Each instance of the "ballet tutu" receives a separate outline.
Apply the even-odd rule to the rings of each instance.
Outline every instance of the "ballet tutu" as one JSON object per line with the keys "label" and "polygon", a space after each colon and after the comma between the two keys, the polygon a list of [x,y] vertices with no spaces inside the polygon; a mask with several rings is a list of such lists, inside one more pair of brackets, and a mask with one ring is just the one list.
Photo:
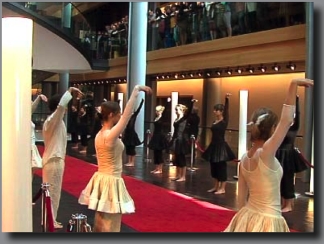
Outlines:
{"label": "ballet tutu", "polygon": [[285,148],[279,148],[276,153],[276,157],[281,164],[284,172],[289,172],[298,173],[308,169],[308,165],[305,162],[303,157],[296,147],[287,147]]}
{"label": "ballet tutu", "polygon": [[211,143],[207,148],[202,154],[201,157],[205,160],[209,162],[215,162],[230,161],[235,159],[236,158],[234,153],[226,142],[225,141],[221,143]]}
{"label": "ballet tutu", "polygon": [[168,148],[168,141],[165,135],[161,134],[153,134],[153,135],[149,142],[148,147],[152,150],[164,150]]}

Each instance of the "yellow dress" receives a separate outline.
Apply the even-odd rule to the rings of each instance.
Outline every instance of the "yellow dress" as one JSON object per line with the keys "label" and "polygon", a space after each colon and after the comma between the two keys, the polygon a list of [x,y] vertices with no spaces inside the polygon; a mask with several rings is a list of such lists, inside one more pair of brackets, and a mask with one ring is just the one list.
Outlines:
{"label": "yellow dress", "polygon": [[107,129],[101,129],[95,137],[95,144],[98,166],[98,171],[94,173],[84,190],[80,194],[78,202],[83,205],[88,205],[88,208],[100,212],[112,214],[126,214],[135,212],[135,207],[134,202],[127,190],[122,175],[122,158],[124,147],[124,145],[119,136],[125,128],[133,112],[135,102],[139,92],[140,91],[135,88],[126,106],[123,114],[117,124],[109,130]]}
{"label": "yellow dress", "polygon": [[[289,228],[281,213],[280,183],[283,172],[282,167],[276,158],[275,162],[277,170],[273,170],[267,167],[259,156],[259,160],[256,169],[250,171],[240,166],[240,177],[243,177],[246,184],[241,186],[240,191],[244,192],[248,191],[248,200],[245,206],[240,209],[233,218],[228,226],[223,232],[290,232]],[[250,160],[246,153],[242,158],[241,163],[245,161]]]}

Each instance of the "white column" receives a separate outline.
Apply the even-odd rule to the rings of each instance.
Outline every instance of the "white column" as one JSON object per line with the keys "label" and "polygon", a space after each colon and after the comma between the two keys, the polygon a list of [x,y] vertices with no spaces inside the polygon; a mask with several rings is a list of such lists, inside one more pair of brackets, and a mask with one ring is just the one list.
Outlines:
{"label": "white column", "polygon": [[176,118],[175,107],[178,103],[178,99],[179,93],[177,92],[171,92],[171,122],[170,120],[171,126],[171,131],[172,135],[174,131],[173,122],[174,122]]}
{"label": "white column", "polygon": [[[309,192],[305,192],[305,195],[310,196],[314,196],[314,170],[312,167],[310,170],[310,183]],[[314,165],[314,126],[313,124],[312,131],[312,137],[311,154],[311,165]]]}
{"label": "white column", "polygon": [[122,93],[118,93],[117,96],[117,100],[119,100],[120,110],[121,108],[121,113],[123,113],[123,109],[124,99],[124,94]]}
{"label": "white column", "polygon": [[[314,193],[314,169],[312,168],[311,167],[310,183],[310,192],[313,193]],[[313,125],[312,138],[312,145],[311,164],[314,165],[314,127]]]}
{"label": "white column", "polygon": [[32,200],[31,165],[31,97],[32,75],[32,53],[33,23],[31,19],[14,17],[2,18],[2,114],[4,115],[2,119],[2,220],[2,232],[32,232]]}
{"label": "white column", "polygon": [[[246,152],[247,148],[247,117],[248,97],[248,91],[246,90],[240,90],[240,98],[239,125],[239,129],[238,148],[238,159],[240,160],[244,153]],[[237,178],[239,175],[239,164],[238,162],[237,171]]]}
{"label": "white column", "polygon": [[[129,83],[127,85],[128,91],[127,97],[128,99],[133,89],[137,85],[146,85],[146,66],[147,38],[147,22],[148,2],[129,2],[129,17],[128,50],[127,82]],[[135,129],[139,137],[140,141],[144,140],[145,133],[144,128],[144,106],[139,113],[136,120]],[[140,93],[138,101],[139,101],[135,106],[135,110],[139,105],[140,101],[144,94]]]}

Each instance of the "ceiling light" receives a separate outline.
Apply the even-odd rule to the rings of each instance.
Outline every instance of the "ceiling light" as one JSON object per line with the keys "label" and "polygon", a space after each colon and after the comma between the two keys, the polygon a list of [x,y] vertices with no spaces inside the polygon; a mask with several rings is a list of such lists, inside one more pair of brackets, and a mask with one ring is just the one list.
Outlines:
{"label": "ceiling light", "polygon": [[281,67],[279,65],[278,66],[276,62],[272,67],[273,70],[277,72],[279,71]]}
{"label": "ceiling light", "polygon": [[262,64],[261,64],[259,68],[258,66],[258,70],[259,70],[263,73],[265,73],[267,68]]}
{"label": "ceiling light", "polygon": [[295,70],[296,68],[296,64],[293,64],[292,62],[288,62],[290,63],[286,66],[288,69]]}
{"label": "ceiling light", "polygon": [[254,74],[254,68],[250,66],[245,70],[248,72],[252,74],[253,72]]}
{"label": "ceiling light", "polygon": [[239,66],[236,70],[237,73],[241,74],[242,72],[242,70]]}

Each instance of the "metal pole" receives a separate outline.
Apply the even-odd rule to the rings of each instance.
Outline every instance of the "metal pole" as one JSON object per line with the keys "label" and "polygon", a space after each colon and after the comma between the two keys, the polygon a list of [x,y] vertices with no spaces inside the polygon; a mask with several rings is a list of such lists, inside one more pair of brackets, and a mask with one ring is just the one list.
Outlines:
{"label": "metal pole", "polygon": [[146,158],[144,158],[144,161],[147,162],[151,162],[151,160],[149,156],[150,150],[148,146],[150,141],[151,133],[150,129],[149,128],[146,132],[147,143],[146,146]]}
{"label": "metal pole", "polygon": [[[167,160],[167,165],[172,166],[173,165],[172,160],[172,153],[170,152],[170,148],[168,151],[168,156],[169,156]],[[167,134],[168,142],[170,142],[172,137],[172,132],[170,132]]]}
{"label": "metal pole", "polygon": [[42,230],[43,232],[47,232],[47,217],[46,212],[47,214],[46,207],[46,193],[47,191],[48,193],[50,184],[48,183],[43,183],[41,184],[42,194],[42,220],[41,224],[42,226]]}
{"label": "metal pole", "polygon": [[188,170],[192,172],[196,171],[195,167],[194,169],[193,166],[194,162],[194,158],[195,142],[195,136],[193,135],[192,134],[190,138],[191,140],[191,166]]}

